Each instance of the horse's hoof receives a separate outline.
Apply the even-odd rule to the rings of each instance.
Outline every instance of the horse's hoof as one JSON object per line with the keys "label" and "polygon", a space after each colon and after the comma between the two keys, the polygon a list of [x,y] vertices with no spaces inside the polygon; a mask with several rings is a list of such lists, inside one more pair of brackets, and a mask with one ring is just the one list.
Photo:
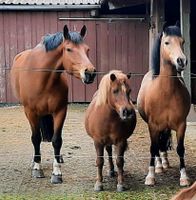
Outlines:
{"label": "horse's hoof", "polygon": [[180,178],[180,185],[181,187],[185,187],[190,185],[190,182],[188,178]]}
{"label": "horse's hoof", "polygon": [[101,182],[96,182],[94,187],[94,191],[97,192],[103,191],[103,186]]}
{"label": "horse's hoof", "polygon": [[117,192],[122,192],[126,190],[124,186],[121,184],[117,184]]}
{"label": "horse's hoof", "polygon": [[37,170],[39,169],[32,169],[32,177],[39,178],[44,178],[45,177],[42,169]]}
{"label": "horse's hoof", "polygon": [[114,177],[115,177],[115,171],[114,170],[110,170],[108,174],[110,178],[111,176],[111,178]]}
{"label": "horse's hoof", "polygon": [[54,184],[61,184],[63,182],[62,177],[62,175],[56,175],[52,174],[51,179],[51,183]]}
{"label": "horse's hoof", "polygon": [[163,167],[155,167],[155,173],[159,174],[157,173],[163,173],[164,171],[163,172]]}
{"label": "horse's hoof", "polygon": [[145,185],[152,186],[156,185],[155,184],[155,178],[151,177],[146,177],[145,181]]}

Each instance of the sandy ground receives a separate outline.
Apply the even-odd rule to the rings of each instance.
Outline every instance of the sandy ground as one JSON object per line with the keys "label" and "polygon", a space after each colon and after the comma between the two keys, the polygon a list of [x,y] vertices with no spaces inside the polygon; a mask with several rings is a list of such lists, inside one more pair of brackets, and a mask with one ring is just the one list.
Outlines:
{"label": "sandy ground", "polygon": [[[86,133],[84,127],[84,113],[87,105],[69,105],[68,113],[63,132],[63,143],[62,152],[65,162],[62,166],[63,179],[63,183],[58,185],[52,185],[50,182],[53,158],[53,151],[51,143],[42,143],[42,160],[44,172],[46,177],[41,179],[31,178],[31,164],[33,152],[33,147],[30,139],[31,135],[29,125],[21,107],[4,107],[0,108],[0,194],[28,194],[39,195],[40,193],[53,194],[79,194],[85,192],[93,192],[93,188],[96,175],[95,156],[95,152],[92,139]],[[140,188],[144,187],[144,179],[147,172],[149,160],[149,138],[146,124],[138,116],[138,123],[133,135],[128,139],[129,148],[125,155],[125,178],[128,191],[134,188]],[[187,129],[185,142],[186,152],[187,171],[192,181],[196,180],[196,125],[189,125]],[[169,185],[178,185],[179,179],[179,171],[178,173],[179,161],[175,150],[169,153],[171,168],[162,175],[157,175],[157,183],[158,187]],[[107,177],[107,160],[105,160],[104,175],[104,189],[111,192],[116,190],[116,182]],[[174,138],[174,149],[176,148],[175,137]]]}

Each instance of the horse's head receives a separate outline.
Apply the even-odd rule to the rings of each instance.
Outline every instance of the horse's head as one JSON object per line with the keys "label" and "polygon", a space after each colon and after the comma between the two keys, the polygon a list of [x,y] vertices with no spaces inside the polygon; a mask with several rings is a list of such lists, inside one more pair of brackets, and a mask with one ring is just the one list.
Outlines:
{"label": "horse's head", "polygon": [[114,71],[110,73],[110,90],[108,96],[108,104],[111,105],[112,109],[113,107],[119,115],[122,120],[127,120],[133,117],[133,115],[135,115],[134,107],[132,103],[130,98],[131,90],[128,80],[130,78],[130,74],[127,75],[121,72],[117,71],[118,72]]}
{"label": "horse's head", "polygon": [[160,52],[161,56],[165,59],[163,60],[170,63],[174,66],[175,66],[177,71],[183,71],[185,67],[187,64],[187,59],[183,51],[183,48],[184,40],[182,37],[180,29],[178,25],[176,24],[175,26],[171,26],[165,27],[164,28],[162,35]]}
{"label": "horse's head", "polygon": [[83,39],[86,34],[86,26],[83,26],[83,27],[80,32],[69,32],[69,31],[66,25],[65,24],[63,35],[64,35],[63,52],[63,65],[65,69],[66,69],[68,73],[73,75],[77,78],[81,79],[83,83],[89,84],[93,82],[96,75],[95,73],[95,69],[88,57],[89,49],[89,48],[83,41]]}

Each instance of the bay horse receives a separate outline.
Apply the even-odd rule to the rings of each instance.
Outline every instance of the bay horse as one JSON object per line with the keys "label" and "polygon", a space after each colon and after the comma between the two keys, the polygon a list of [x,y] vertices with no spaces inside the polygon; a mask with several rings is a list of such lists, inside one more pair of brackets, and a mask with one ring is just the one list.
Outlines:
{"label": "bay horse", "polygon": [[[189,180],[186,173],[184,158],[185,147],[184,146],[184,141],[186,126],[186,119],[190,109],[190,96],[183,80],[178,74],[183,71],[187,63],[187,59],[183,51],[183,46],[184,40],[182,37],[179,25],[177,24],[173,26],[165,26],[161,34],[159,34],[154,44],[152,51],[152,57],[151,61],[152,63],[151,70],[144,76],[138,96],[137,103],[138,110],[141,116],[148,125],[150,135],[151,143],[150,151],[151,155],[149,170],[145,182],[146,185],[155,185],[155,172],[159,173],[168,168],[169,164],[167,156],[168,142],[171,136],[171,130],[176,131],[177,141],[177,153],[180,159],[180,185],[185,186],[189,185]],[[155,168],[155,155],[157,163]]]}
{"label": "bay horse", "polygon": [[103,190],[103,183],[102,185],[103,177],[102,172],[104,161],[103,154],[104,156],[104,147],[108,153],[109,159],[109,176],[114,176],[114,166],[112,156],[112,145],[115,145],[116,149],[117,157],[116,162],[118,170],[118,178],[117,191],[121,192],[125,189],[123,183],[123,175],[124,157],[124,153],[127,148],[127,140],[132,134],[135,128],[136,124],[136,116],[134,108],[130,98],[131,90],[128,80],[130,78],[130,74],[127,75],[117,70],[111,70],[108,74],[104,75],[100,82],[99,87],[86,111],[85,120],[85,127],[88,134],[94,140],[94,144],[96,151],[97,156],[96,160],[97,168],[98,166],[97,179],[94,188],[95,191],[99,191]]}
{"label": "bay horse", "polygon": [[[11,83],[16,96],[24,107],[24,111],[31,127],[32,135],[31,139],[34,147],[34,154],[32,172],[32,176],[38,178],[45,177],[41,165],[41,160],[40,145],[43,135],[43,139],[51,142],[54,149],[54,156],[53,169],[51,179],[51,183],[57,184],[58,183],[62,183],[62,174],[60,169],[62,160],[61,158],[60,152],[62,144],[62,130],[67,111],[68,97],[68,84],[63,70],[68,73],[79,79],[84,83],[88,84],[92,83],[95,77],[95,69],[88,57],[89,47],[84,42],[84,38],[86,34],[86,25],[83,26],[80,32],[70,32],[66,24],[62,32],[58,32],[54,34],[47,34],[35,48],[24,51],[15,56],[11,70]],[[57,70],[56,72],[52,70]]]}

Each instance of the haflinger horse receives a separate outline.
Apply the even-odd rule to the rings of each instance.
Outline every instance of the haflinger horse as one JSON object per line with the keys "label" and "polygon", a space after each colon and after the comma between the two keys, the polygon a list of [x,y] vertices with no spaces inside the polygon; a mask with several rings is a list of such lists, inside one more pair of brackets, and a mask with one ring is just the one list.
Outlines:
{"label": "haflinger horse", "polygon": [[196,181],[195,181],[192,186],[191,186],[187,188],[182,189],[182,190],[175,195],[171,200],[196,200]]}
{"label": "haflinger horse", "polygon": [[14,58],[13,65],[11,69],[11,83],[16,96],[24,107],[24,110],[30,124],[32,132],[32,136],[31,138],[34,148],[34,152],[32,176],[37,178],[44,177],[43,171],[41,167],[41,162],[40,145],[43,135],[43,140],[52,141],[52,145],[54,149],[54,154],[55,158],[53,164],[53,170],[51,178],[51,182],[55,184],[62,182],[62,174],[60,169],[62,160],[61,158],[60,152],[62,144],[62,130],[67,111],[68,97],[68,85],[64,71],[79,79],[84,83],[89,84],[93,82],[95,77],[95,69],[88,57],[89,47],[84,43],[84,39],[86,32],[86,26],[83,26],[80,32],[70,32],[65,24],[63,31],[55,34],[47,34],[35,48],[21,52]]}
{"label": "haflinger horse", "polygon": [[123,179],[124,153],[127,148],[127,140],[132,134],[135,128],[136,122],[136,116],[134,108],[130,98],[131,89],[128,80],[130,78],[130,74],[127,75],[117,70],[111,70],[108,74],[104,75],[100,82],[99,87],[97,91],[94,95],[92,100],[86,112],[85,119],[85,127],[88,134],[94,141],[94,145],[96,150],[97,156],[96,162],[98,169],[97,176],[97,180],[95,184],[94,190],[99,191],[103,190],[103,183],[102,185],[103,177],[102,172],[104,161],[104,147],[108,153],[109,159],[109,176],[114,176],[114,166],[112,156],[112,145],[115,145],[116,149],[117,157],[116,162],[118,170],[118,178],[117,191],[122,191],[125,189]]}
{"label": "haflinger horse", "polygon": [[[171,130],[176,131],[177,141],[177,153],[180,159],[180,185],[185,186],[189,185],[189,180],[186,173],[184,158],[185,147],[184,146],[184,141],[186,126],[186,119],[190,109],[190,96],[182,77],[178,75],[183,71],[187,63],[187,59],[183,51],[183,45],[184,41],[178,24],[172,26],[164,27],[162,32],[155,41],[152,53],[152,69],[144,76],[138,96],[137,101],[138,110],[141,116],[148,125],[150,135],[151,143],[150,151],[151,155],[149,170],[145,182],[146,185],[155,185],[155,172],[158,173],[162,172],[169,167],[168,157],[167,159],[168,142],[171,136]],[[157,161],[155,168],[155,156]]]}

